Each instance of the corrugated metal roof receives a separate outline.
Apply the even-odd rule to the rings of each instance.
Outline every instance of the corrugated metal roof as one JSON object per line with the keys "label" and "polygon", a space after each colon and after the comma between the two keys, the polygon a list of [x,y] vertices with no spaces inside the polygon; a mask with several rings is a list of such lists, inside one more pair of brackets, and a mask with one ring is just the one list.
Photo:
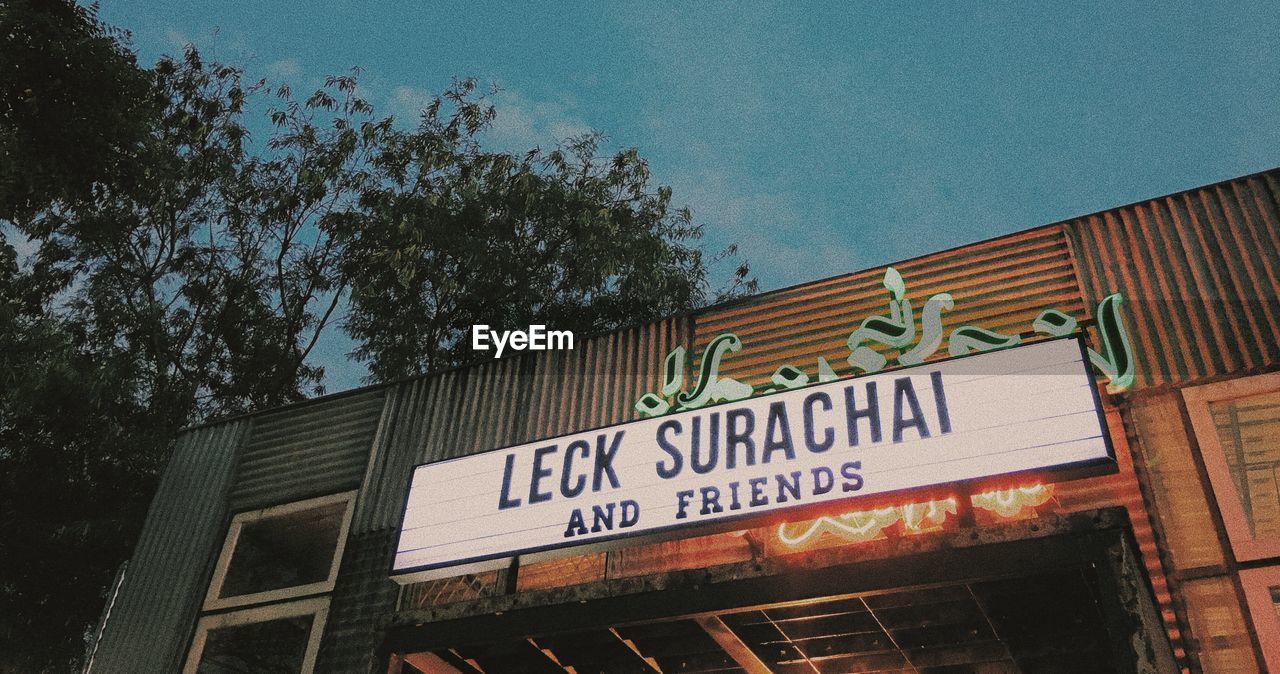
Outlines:
{"label": "corrugated metal roof", "polygon": [[1278,169],[1074,219],[1063,224],[1077,252],[1083,291],[1093,303],[1116,290],[1125,293],[1125,312],[1138,363],[1136,388],[1208,378],[1234,372],[1270,368],[1280,364],[1280,189],[1280,173]]}
{"label": "corrugated metal roof", "polygon": [[251,424],[247,419],[190,431],[180,438],[154,497],[142,532],[96,654],[92,672],[179,671],[225,530],[227,490],[230,484],[235,455]]}

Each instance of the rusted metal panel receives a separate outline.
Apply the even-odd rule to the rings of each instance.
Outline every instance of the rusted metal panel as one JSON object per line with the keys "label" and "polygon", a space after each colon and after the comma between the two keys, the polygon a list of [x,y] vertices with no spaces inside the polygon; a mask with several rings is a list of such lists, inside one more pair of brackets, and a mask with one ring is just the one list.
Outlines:
{"label": "rusted metal panel", "polygon": [[1104,410],[1114,446],[1119,470],[1112,474],[1055,484],[1055,501],[1053,509],[1062,512],[1071,512],[1113,506],[1123,506],[1129,514],[1133,534],[1151,585],[1164,627],[1179,658],[1185,652],[1182,636],[1168,580],[1162,563],[1153,523],[1154,519],[1144,498],[1134,463],[1136,453],[1131,449],[1126,431],[1125,416],[1117,408],[1107,406]]}
{"label": "rusted metal panel", "polygon": [[254,430],[239,459],[229,500],[232,511],[249,510],[358,487],[365,473],[370,449],[382,410],[385,391],[377,388],[355,394],[323,399],[256,416]]}
{"label": "rusted metal panel", "polygon": [[1069,221],[1063,224],[1076,252],[1084,294],[1092,303],[1113,292],[1125,293],[1127,323],[1135,349],[1138,367],[1135,389],[1178,382],[1183,384],[1232,373],[1274,368],[1280,361],[1280,175],[1279,169],[1150,200]]}
{"label": "rusted metal panel", "polygon": [[231,480],[236,453],[250,427],[248,418],[191,430],[180,437],[153,500],[144,527],[104,631],[90,671],[99,672],[179,671],[225,530],[226,503],[224,499]]}
{"label": "rusted metal panel", "polygon": [[[904,277],[908,297],[918,310],[936,293],[950,293],[955,307],[943,315],[946,327],[974,325],[1007,334],[1030,332],[1032,322],[1042,310],[1052,307],[1083,320],[1089,315],[1081,298],[1066,240],[1060,230],[1049,226],[891,265]],[[720,372],[755,386],[766,383],[777,367],[787,362],[813,373],[817,356],[822,356],[838,373],[847,368],[847,338],[864,318],[887,313],[888,296],[883,283],[886,267],[879,267],[757,296],[721,307],[713,307],[697,315],[693,348],[699,348],[720,333],[731,332],[742,338],[743,350],[724,359]],[[932,358],[946,358],[945,342]]]}

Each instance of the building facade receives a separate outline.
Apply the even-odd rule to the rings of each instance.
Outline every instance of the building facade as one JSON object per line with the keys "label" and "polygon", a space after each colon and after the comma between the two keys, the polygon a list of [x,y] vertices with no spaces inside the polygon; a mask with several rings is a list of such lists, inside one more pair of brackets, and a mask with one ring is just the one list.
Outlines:
{"label": "building facade", "polygon": [[[1280,671],[1280,170],[1272,170],[893,264],[796,286],[584,340],[571,351],[523,354],[192,428],[178,439],[135,552],[111,591],[89,671],[564,672],[1239,672]],[[761,462],[822,461],[836,454],[904,462],[899,482],[865,462],[865,480],[845,463],[793,471],[811,482],[802,496],[781,468],[757,512],[737,512],[738,478],[712,471],[707,451],[722,439],[703,435],[701,472],[718,487],[689,489],[659,527],[647,491],[620,486],[651,465],[612,464],[606,433],[698,433],[753,405],[760,420]],[[822,391],[852,391],[864,381],[880,384],[885,446],[850,396],[846,427],[810,424],[833,403]],[[1057,354],[1073,362],[1092,397],[1058,398],[1041,379],[1023,393],[1027,367]],[[472,474],[502,474],[496,509],[482,517],[467,499],[495,500],[469,486]],[[592,493],[616,495],[619,511],[575,507],[544,523],[538,514]],[[1077,405],[1090,442],[1067,446],[1059,418]],[[983,416],[1012,423],[1002,435],[964,435]],[[656,468],[663,480],[679,471],[674,448]],[[925,468],[919,453],[958,457],[945,467]],[[789,406],[805,415],[793,428],[774,418]],[[864,452],[854,446],[857,427],[874,435]],[[983,377],[994,389],[955,388]]]}

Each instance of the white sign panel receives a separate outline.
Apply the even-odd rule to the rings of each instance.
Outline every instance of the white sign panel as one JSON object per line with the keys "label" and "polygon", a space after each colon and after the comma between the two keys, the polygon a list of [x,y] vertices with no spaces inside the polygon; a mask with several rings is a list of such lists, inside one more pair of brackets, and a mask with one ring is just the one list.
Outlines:
{"label": "white sign panel", "polygon": [[814,506],[839,509],[852,499],[1030,471],[1114,463],[1096,392],[1080,340],[1060,339],[861,377],[845,379],[419,466],[414,469],[392,572],[403,582],[501,567],[512,555],[543,557],[552,551],[694,526],[725,525],[734,520],[814,512]]}

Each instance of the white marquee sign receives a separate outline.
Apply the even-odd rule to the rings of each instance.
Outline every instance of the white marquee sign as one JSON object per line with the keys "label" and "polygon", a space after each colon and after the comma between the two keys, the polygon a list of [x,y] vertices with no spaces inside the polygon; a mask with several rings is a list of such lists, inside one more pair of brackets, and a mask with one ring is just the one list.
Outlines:
{"label": "white marquee sign", "polygon": [[392,572],[403,582],[503,567],[513,555],[534,559],[566,554],[566,549],[697,526],[721,526],[749,518],[760,520],[842,507],[850,499],[1031,471],[1114,464],[1084,346],[1075,338],[1059,339],[811,386],[419,466],[414,469]]}

